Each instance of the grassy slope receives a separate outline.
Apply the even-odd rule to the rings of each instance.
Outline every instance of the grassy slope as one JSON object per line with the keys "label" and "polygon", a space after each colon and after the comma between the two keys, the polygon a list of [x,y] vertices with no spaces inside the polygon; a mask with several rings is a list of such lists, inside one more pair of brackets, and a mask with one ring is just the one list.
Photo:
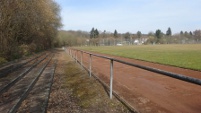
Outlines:
{"label": "grassy slope", "polygon": [[106,47],[100,46],[102,47],[80,47],[77,49],[81,49],[90,51],[94,51],[102,53],[108,54],[125,57],[130,58],[137,59],[165,64],[177,66],[192,69],[197,70],[201,70],[201,44],[187,44],[185,45],[151,45],[131,46],[120,46]]}

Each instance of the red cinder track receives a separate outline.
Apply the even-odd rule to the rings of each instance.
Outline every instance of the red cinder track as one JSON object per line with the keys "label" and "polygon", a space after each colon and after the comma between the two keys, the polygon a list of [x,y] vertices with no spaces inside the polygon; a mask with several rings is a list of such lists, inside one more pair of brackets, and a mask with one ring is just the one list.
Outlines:
{"label": "red cinder track", "polygon": [[[114,74],[113,89],[130,104],[138,111],[144,113],[157,113],[161,112],[172,113],[201,113],[201,86],[186,82],[173,78],[144,70],[134,67],[119,63],[115,62],[114,65]],[[142,61],[125,58],[113,56],[110,56],[111,57],[129,62],[142,65],[151,67],[184,75],[192,77],[201,79],[201,72],[197,71],[170,66],[163,65]],[[92,72],[96,75],[109,85],[110,69],[110,61],[106,59],[100,58],[93,56],[92,59]],[[83,62],[86,67],[89,67],[89,55],[83,52]],[[78,59],[81,60],[81,54],[82,53],[78,52]],[[110,55],[103,55],[108,56]]]}

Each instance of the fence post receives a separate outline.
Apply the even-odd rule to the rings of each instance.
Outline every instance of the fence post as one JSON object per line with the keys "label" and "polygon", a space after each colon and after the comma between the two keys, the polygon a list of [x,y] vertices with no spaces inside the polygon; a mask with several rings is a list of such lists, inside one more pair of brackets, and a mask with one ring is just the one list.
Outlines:
{"label": "fence post", "polygon": [[92,55],[90,53],[90,57],[89,66],[89,74],[91,78],[91,76],[92,68],[91,70],[92,66],[92,56],[91,58]]}
{"label": "fence post", "polygon": [[71,55],[73,59],[73,50],[71,50]]}
{"label": "fence post", "polygon": [[74,50],[74,58],[76,61],[76,50]]}
{"label": "fence post", "polygon": [[110,99],[112,99],[112,94],[113,80],[113,59],[110,59]]}
{"label": "fence post", "polygon": [[81,66],[83,66],[83,51],[81,51]]}
{"label": "fence post", "polygon": [[72,55],[72,50],[71,48],[70,53],[72,58],[73,58]]}
{"label": "fence post", "polygon": [[75,51],[74,50],[72,51],[73,59],[75,59]]}
{"label": "fence post", "polygon": [[76,50],[74,50],[74,58],[76,61]]}
{"label": "fence post", "polygon": [[73,59],[73,50],[71,50],[71,55]]}
{"label": "fence post", "polygon": [[78,62],[77,59],[78,61],[77,56],[78,50],[76,50],[76,63]]}

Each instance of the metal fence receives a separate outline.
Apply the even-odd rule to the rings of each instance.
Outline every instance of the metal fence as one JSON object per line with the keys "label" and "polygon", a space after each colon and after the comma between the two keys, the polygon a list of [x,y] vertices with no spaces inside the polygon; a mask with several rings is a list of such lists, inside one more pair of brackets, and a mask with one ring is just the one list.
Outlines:
{"label": "metal fence", "polygon": [[199,85],[201,86],[201,79],[199,79],[195,78],[180,74],[178,74],[166,71],[154,68],[140,65],[132,63],[117,59],[113,58],[100,55],[96,54],[95,54],[81,50],[76,49],[72,48],[70,48],[66,49],[66,50],[72,58],[74,58],[77,63],[78,61],[78,52],[82,53],[81,54],[81,58],[80,63],[82,67],[83,65],[83,53],[88,54],[89,56],[89,67],[88,69],[90,78],[92,74],[92,56],[98,57],[110,60],[110,99],[112,99],[113,85],[113,63],[116,62],[117,62],[131,66],[132,66],[142,69],[152,72],[167,76],[178,79],[184,81]]}

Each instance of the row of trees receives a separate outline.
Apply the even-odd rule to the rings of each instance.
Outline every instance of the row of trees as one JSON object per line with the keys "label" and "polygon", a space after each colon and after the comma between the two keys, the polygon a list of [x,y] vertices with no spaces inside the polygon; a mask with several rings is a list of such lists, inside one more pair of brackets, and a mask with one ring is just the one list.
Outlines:
{"label": "row of trees", "polygon": [[58,36],[57,45],[60,46],[65,46],[63,45],[72,46],[85,46],[89,45],[104,46],[114,45],[121,44],[165,44],[171,44],[192,43],[201,43],[201,30],[195,30],[192,34],[191,30],[190,32],[184,31],[186,32],[181,31],[180,33],[176,34],[173,35],[172,32],[171,28],[168,28],[166,32],[167,33],[164,33],[159,29],[154,32],[151,32],[147,34],[143,34],[139,31],[138,31],[134,34],[128,32],[124,33],[118,33],[117,30],[114,30],[114,33],[103,31],[104,32],[99,31],[96,29],[92,28],[90,32],[82,31],[60,31]]}
{"label": "row of trees", "polygon": [[23,55],[29,54],[33,52],[39,51],[51,48],[53,45],[54,39],[57,35],[58,29],[61,26],[60,9],[59,5],[53,0],[0,0],[0,57],[2,57],[8,60],[10,60]]}
{"label": "row of trees", "polygon": [[160,29],[156,30],[156,32],[154,33],[150,33],[148,34],[149,38],[152,37],[151,40],[152,38],[152,42],[157,43],[163,44],[172,43],[201,43],[201,30],[195,30],[192,34],[191,30],[190,32],[184,31],[186,32],[180,31],[182,32],[172,35],[171,27],[170,29],[169,27],[168,30],[167,29],[166,34],[161,31]]}
{"label": "row of trees", "polygon": [[[92,28],[92,30],[90,32],[90,38],[98,38],[99,36],[99,31],[96,29]],[[156,29],[155,35],[157,38],[161,38],[164,34],[162,33],[160,29],[158,29],[157,31]],[[172,36],[172,32],[170,26],[166,32],[166,36]],[[118,33],[116,29],[113,34],[114,38],[118,38],[118,36],[119,38]],[[138,30],[136,34],[138,39],[139,38],[142,36],[142,33],[139,31]],[[129,38],[130,37],[130,33],[128,31],[125,36],[125,38]],[[106,31],[104,30],[103,34],[105,34]]]}
{"label": "row of trees", "polygon": [[[90,39],[93,41],[93,45],[94,44],[94,40],[99,41],[100,44],[100,40],[100,38],[104,38],[103,39],[107,36],[108,39],[113,41],[120,38],[122,39],[117,41],[113,44],[117,43],[121,43],[123,40],[124,42],[126,41],[130,44],[134,44],[135,39],[136,40],[139,40],[139,42],[149,44],[149,43],[154,44],[158,43],[159,44],[177,43],[200,43],[201,41],[201,30],[195,30],[192,34],[191,30],[190,32],[184,31],[186,32],[181,31],[180,34],[174,34],[173,36],[171,28],[169,27],[166,32],[167,33],[164,33],[159,29],[156,30],[155,33],[151,32],[148,34],[143,34],[139,31],[138,30],[136,34],[132,34],[128,32],[126,33],[121,34],[117,32],[117,30],[114,31],[114,33],[106,33],[106,31],[97,34],[96,37],[91,37],[93,34],[94,29],[93,27],[90,33]],[[99,38],[99,40],[97,39],[94,38]],[[96,31],[98,31],[97,28]],[[103,44],[101,44],[101,45],[105,45]],[[100,37],[99,35],[100,34]],[[108,35],[109,34],[111,35]]]}

